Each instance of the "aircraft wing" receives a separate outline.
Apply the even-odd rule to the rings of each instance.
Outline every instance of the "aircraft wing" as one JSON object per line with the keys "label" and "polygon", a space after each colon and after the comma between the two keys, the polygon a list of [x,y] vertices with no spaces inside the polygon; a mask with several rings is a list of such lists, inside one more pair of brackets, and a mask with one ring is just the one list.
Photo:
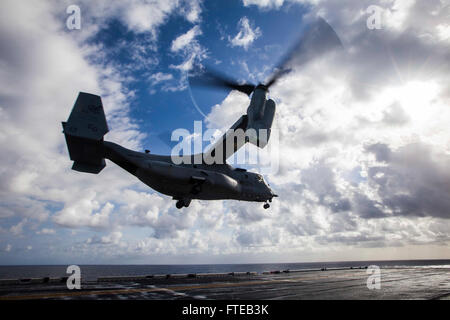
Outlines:
{"label": "aircraft wing", "polygon": [[227,159],[241,148],[247,141],[241,137],[238,137],[238,135],[244,133],[247,127],[248,123],[248,115],[243,115],[232,125],[230,129],[225,132],[203,155],[204,163],[211,164],[215,163],[220,164],[225,164]]}

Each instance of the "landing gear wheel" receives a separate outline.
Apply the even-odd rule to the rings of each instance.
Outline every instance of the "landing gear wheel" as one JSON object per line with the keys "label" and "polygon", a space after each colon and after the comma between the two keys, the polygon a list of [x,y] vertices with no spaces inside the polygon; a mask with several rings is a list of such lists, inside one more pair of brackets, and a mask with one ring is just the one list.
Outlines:
{"label": "landing gear wheel", "polygon": [[176,202],[176,206],[179,210],[180,209],[184,207],[189,207],[190,203],[191,203],[191,199],[181,199]]}
{"label": "landing gear wheel", "polygon": [[268,209],[270,206],[270,204],[269,203],[265,203],[263,207],[264,209]]}

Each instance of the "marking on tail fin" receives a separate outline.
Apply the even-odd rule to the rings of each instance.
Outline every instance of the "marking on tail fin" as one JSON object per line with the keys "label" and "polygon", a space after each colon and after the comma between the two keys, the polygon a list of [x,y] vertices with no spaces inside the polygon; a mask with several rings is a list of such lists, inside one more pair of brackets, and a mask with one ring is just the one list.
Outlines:
{"label": "marking on tail fin", "polygon": [[80,92],[65,127],[64,133],[74,136],[96,140],[101,140],[104,135],[109,131],[106,120],[101,99],[101,97],[96,95]]}

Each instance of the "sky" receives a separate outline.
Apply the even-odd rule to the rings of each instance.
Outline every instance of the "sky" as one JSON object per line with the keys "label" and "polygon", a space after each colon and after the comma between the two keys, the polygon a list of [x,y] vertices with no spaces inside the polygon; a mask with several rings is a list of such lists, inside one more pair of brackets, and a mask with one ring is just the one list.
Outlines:
{"label": "sky", "polygon": [[[1,0],[0,9],[0,264],[172,264],[289,262],[407,259],[450,259],[450,74],[450,2],[442,0],[231,0],[227,1],[177,0],[126,0],[122,1],[56,0]],[[344,49],[315,58],[289,72],[270,89],[269,95],[278,104],[273,129],[278,131],[278,169],[264,175],[278,196],[267,211],[258,203],[231,201],[192,201],[190,207],[179,211],[170,197],[157,193],[109,161],[99,176],[72,171],[61,125],[68,117],[79,91],[101,95],[110,130],[105,139],[135,150],[150,149],[152,153],[171,154],[170,133],[177,128],[194,129],[194,121],[201,121],[204,129],[226,129],[244,113],[250,101],[244,93],[190,87],[185,75],[196,66],[210,66],[241,81],[263,82],[292,43],[301,36],[306,24],[320,16],[332,26],[342,43]],[[77,5],[81,11],[81,29],[67,28],[68,6]]]}

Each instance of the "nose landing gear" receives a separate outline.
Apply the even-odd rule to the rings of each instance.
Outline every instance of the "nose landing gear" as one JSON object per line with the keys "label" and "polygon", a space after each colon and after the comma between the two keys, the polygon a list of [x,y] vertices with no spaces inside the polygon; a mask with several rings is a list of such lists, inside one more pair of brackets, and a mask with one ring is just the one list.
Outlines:
{"label": "nose landing gear", "polygon": [[269,203],[265,203],[263,206],[264,209],[268,209],[270,206],[270,204]]}

